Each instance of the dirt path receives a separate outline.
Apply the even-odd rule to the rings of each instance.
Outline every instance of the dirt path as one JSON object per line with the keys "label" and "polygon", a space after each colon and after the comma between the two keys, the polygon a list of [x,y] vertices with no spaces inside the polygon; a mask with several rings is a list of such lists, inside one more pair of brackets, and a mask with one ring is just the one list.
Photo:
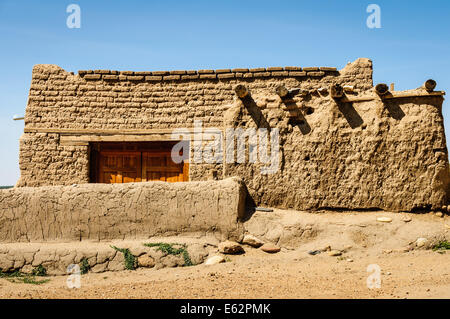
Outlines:
{"label": "dirt path", "polygon": [[[295,251],[282,252],[275,255],[269,255],[253,248],[244,255],[231,257],[229,262],[211,266],[202,265],[182,268],[148,269],[83,275],[81,281],[82,287],[78,289],[67,289],[65,276],[50,277],[50,282],[40,285],[12,283],[0,278],[0,298],[6,298],[450,298],[450,253],[440,254],[430,251],[416,251],[405,253],[382,254],[378,256],[366,256],[360,253],[348,254],[343,258],[332,257],[325,254],[313,256]],[[366,279],[371,274],[366,271],[368,264],[378,264],[381,269],[381,289],[367,289]],[[348,262],[346,258],[352,258],[354,262]]]}

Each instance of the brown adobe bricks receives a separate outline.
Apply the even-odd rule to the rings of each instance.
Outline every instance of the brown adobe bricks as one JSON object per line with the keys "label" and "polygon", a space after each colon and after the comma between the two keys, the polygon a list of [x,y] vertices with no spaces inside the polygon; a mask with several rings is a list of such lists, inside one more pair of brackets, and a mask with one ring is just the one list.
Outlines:
{"label": "brown adobe bricks", "polygon": [[255,78],[284,77],[321,77],[327,74],[332,75],[338,75],[339,73],[335,67],[309,67],[288,66],[284,67],[273,67],[263,68],[265,67],[251,68],[218,69],[184,70],[158,71],[130,71],[100,70],[79,70],[78,75],[88,81],[97,81],[101,80],[108,81],[125,81],[140,82],[144,81],[151,82],[170,81],[193,80],[226,80],[238,78],[250,79]]}

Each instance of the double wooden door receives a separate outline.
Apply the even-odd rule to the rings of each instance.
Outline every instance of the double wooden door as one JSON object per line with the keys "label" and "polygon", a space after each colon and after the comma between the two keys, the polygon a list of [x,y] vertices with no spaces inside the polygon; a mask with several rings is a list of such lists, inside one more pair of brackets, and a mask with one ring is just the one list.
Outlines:
{"label": "double wooden door", "polygon": [[184,162],[178,164],[172,161],[171,155],[170,151],[100,151],[99,158],[98,182],[103,183],[121,183],[153,181],[179,182],[188,181],[188,163]]}

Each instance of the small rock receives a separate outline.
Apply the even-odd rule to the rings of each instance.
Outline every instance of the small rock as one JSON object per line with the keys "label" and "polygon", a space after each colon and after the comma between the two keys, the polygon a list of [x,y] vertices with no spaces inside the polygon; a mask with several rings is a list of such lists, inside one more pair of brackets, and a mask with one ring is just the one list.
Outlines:
{"label": "small rock", "polygon": [[418,238],[416,241],[416,245],[417,247],[421,247],[425,246],[428,241],[428,239],[426,238]]}
{"label": "small rock", "polygon": [[208,245],[196,243],[192,244],[190,244],[187,249],[187,251],[190,257],[192,264],[195,265],[203,263],[206,258],[209,254],[208,249]]}
{"label": "small rock", "polygon": [[443,206],[442,209],[444,211],[448,211],[448,206]]}
{"label": "small rock", "polygon": [[162,265],[165,267],[171,268],[180,266],[184,266],[185,264],[184,258],[180,255],[174,256],[176,255],[169,255],[163,257],[161,260]]}
{"label": "small rock", "polygon": [[308,251],[308,254],[312,255],[316,255],[321,253],[323,251],[319,250],[315,250],[311,251]]}
{"label": "small rock", "polygon": [[409,245],[403,248],[402,251],[403,252],[409,252],[413,250],[414,250],[415,246],[414,244],[409,244]]}
{"label": "small rock", "polygon": [[341,256],[342,254],[342,252],[338,250],[330,250],[332,251],[328,251],[328,255],[331,256]]}
{"label": "small rock", "polygon": [[348,262],[353,262],[353,259],[349,258],[345,260]]}
{"label": "small rock", "polygon": [[392,222],[392,218],[386,217],[379,217],[378,216],[377,221],[382,222],[388,222],[386,223]]}
{"label": "small rock", "polygon": [[225,258],[224,257],[219,255],[209,257],[205,262],[205,265],[212,265],[225,262]]}
{"label": "small rock", "polygon": [[150,268],[155,266],[155,262],[154,259],[146,254],[143,255],[138,257],[137,262],[138,260],[138,265],[139,267],[143,267]]}
{"label": "small rock", "polygon": [[331,251],[331,246],[327,245],[329,246],[325,246],[322,250],[323,252],[327,251]]}
{"label": "small rock", "polygon": [[450,229],[450,226],[446,224],[445,223],[445,228]]}
{"label": "small rock", "polygon": [[237,254],[244,253],[244,248],[243,250],[242,246],[235,242],[230,241],[226,241],[224,242],[220,242],[218,246],[219,252],[226,254]]}
{"label": "small rock", "polygon": [[436,211],[435,216],[439,217],[443,217],[444,216],[442,212],[437,212]]}
{"label": "small rock", "polygon": [[250,234],[246,235],[245,235],[243,240],[242,243],[257,248],[263,245],[264,243],[264,242],[252,235],[248,235]]}
{"label": "small rock", "polygon": [[276,253],[280,251],[281,249],[281,248],[274,244],[270,243],[265,243],[262,247],[261,245],[261,250],[268,253]]}
{"label": "small rock", "polygon": [[406,215],[403,219],[402,217],[402,221],[407,223],[408,222],[412,221],[412,218],[407,216]]}

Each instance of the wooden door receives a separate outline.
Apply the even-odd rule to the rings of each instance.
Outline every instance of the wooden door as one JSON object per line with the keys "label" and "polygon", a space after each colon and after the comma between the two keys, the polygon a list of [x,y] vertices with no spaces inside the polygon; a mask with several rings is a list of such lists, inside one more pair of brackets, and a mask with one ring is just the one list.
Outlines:
{"label": "wooden door", "polygon": [[139,182],[142,180],[141,157],[141,152],[102,151],[100,152],[99,165],[99,183],[120,183]]}
{"label": "wooden door", "polygon": [[154,152],[142,152],[142,181],[156,181],[177,182],[188,181],[188,163],[176,163],[172,161],[171,155],[170,151],[158,151]]}

